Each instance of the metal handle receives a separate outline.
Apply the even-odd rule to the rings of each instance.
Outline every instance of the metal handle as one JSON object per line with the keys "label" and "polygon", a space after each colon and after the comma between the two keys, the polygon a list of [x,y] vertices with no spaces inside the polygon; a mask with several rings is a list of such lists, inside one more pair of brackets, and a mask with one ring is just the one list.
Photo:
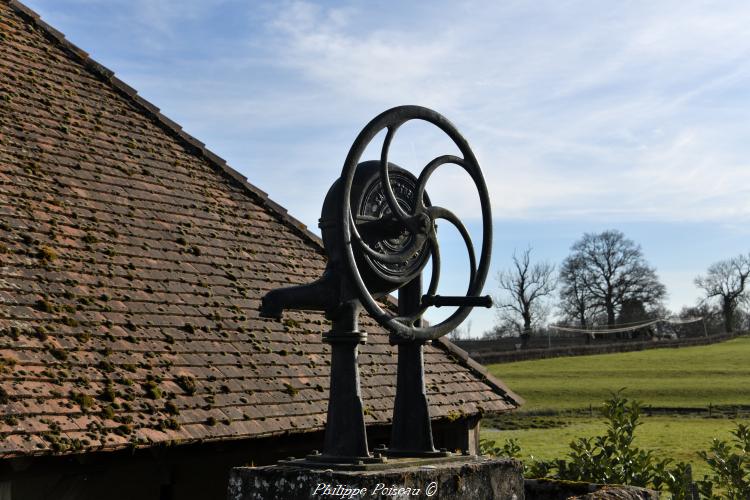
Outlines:
{"label": "metal handle", "polygon": [[492,297],[488,295],[484,296],[451,296],[429,295],[424,295],[421,300],[423,306],[433,306],[437,307],[446,306],[452,306],[461,307],[465,306],[470,307],[482,307],[489,308],[493,306]]}

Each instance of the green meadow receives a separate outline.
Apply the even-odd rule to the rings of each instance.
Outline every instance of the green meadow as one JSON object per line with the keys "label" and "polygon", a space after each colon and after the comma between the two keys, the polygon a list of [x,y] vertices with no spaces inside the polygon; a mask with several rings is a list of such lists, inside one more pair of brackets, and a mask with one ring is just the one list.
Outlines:
{"label": "green meadow", "polygon": [[612,392],[623,389],[627,398],[640,400],[647,409],[643,424],[636,433],[638,446],[653,450],[656,456],[693,463],[696,479],[708,471],[695,452],[709,448],[712,438],[730,439],[729,432],[739,420],[747,422],[750,412],[750,337],[745,336],[714,345],[673,349],[656,349],[627,353],[560,358],[489,365],[489,370],[527,401],[514,415],[486,420],[481,436],[502,443],[505,439],[516,438],[521,446],[523,458],[534,457],[548,459],[565,456],[572,439],[597,435],[605,429],[597,410]]}

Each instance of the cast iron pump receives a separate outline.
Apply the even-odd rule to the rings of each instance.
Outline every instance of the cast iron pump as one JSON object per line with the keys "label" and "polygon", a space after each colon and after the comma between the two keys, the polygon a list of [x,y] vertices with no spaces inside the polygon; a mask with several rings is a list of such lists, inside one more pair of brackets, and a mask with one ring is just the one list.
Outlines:
{"label": "cast iron pump", "polygon": [[[480,167],[468,143],[447,119],[435,111],[420,106],[400,106],[384,112],[372,120],[356,138],[347,156],[341,175],[331,186],[323,204],[320,226],[328,263],[322,277],[310,284],[272,290],[262,299],[261,316],[280,318],[284,309],[323,310],[333,326],[322,338],[332,346],[330,393],[323,454],[307,456],[307,461],[337,464],[364,464],[383,460],[370,454],[366,437],[357,363],[358,345],[366,342],[367,334],[358,329],[358,317],[362,308],[390,333],[390,343],[398,346],[397,392],[394,407],[391,443],[386,456],[428,457],[445,455],[434,449],[424,380],[423,345],[457,328],[474,307],[491,307],[491,297],[480,295],[488,273],[492,241],[492,228],[489,196]],[[447,208],[432,205],[424,187],[438,167],[446,164],[459,165],[472,179],[479,197],[483,230],[481,250],[477,261],[472,240],[462,221]],[[428,163],[418,177],[388,161],[390,145],[399,127],[410,120],[423,120],[440,128],[456,145],[462,156],[442,155]],[[435,223],[440,218],[454,225],[465,242],[469,260],[468,287],[464,296],[436,296],[441,263]],[[422,322],[422,315],[429,307],[453,306],[457,309],[444,320],[432,326]],[[375,136],[386,130],[379,161],[360,162],[363,153]],[[422,272],[429,260],[431,264],[431,277],[426,293],[422,293]],[[398,290],[398,304],[389,306],[387,294]]]}

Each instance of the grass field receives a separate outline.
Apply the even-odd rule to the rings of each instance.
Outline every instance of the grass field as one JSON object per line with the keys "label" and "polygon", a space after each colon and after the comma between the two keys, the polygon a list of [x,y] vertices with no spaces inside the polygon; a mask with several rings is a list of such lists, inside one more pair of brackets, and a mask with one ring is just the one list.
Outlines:
{"label": "grass field", "polygon": [[599,405],[611,392],[625,387],[628,396],[656,407],[669,407],[702,408],[710,405],[750,405],[750,337],[745,336],[714,345],[672,349],[657,349],[625,353],[559,358],[490,365],[489,370],[525,399],[524,412],[573,409]]}
{"label": "grass field", "polygon": [[[730,439],[729,431],[741,420],[747,423],[750,404],[750,337],[741,337],[720,344],[676,349],[658,349],[627,353],[550,359],[491,365],[488,369],[526,400],[526,404],[513,415],[488,422],[481,435],[501,443],[508,438],[518,438],[524,459],[530,456],[546,459],[565,457],[569,449],[568,445],[574,438],[592,436],[603,432],[604,426],[596,410],[611,393],[625,387],[625,397],[639,400],[645,405],[660,409],[664,414],[644,417],[644,423],[637,431],[636,445],[655,451],[655,455],[693,463],[696,478],[700,478],[708,470],[695,453],[707,449],[714,437]],[[709,404],[720,407],[710,417],[704,412],[684,413],[686,409],[705,409]]]}
{"label": "grass field", "polygon": [[[683,461],[693,464],[694,478],[699,479],[709,472],[707,465],[696,455],[697,451],[709,449],[713,437],[730,440],[730,430],[734,429],[737,420],[725,418],[669,417],[656,416],[644,418],[644,423],[636,432],[636,445],[653,451],[658,458],[671,458],[676,461]],[[495,430],[491,428],[482,430],[482,437],[495,441],[499,446],[508,438],[517,438],[522,450],[522,459],[526,460],[532,457],[539,459],[565,458],[570,450],[569,443],[579,437],[589,437],[603,433],[605,427],[601,420],[594,418],[574,417],[568,419],[565,426],[537,429]]]}

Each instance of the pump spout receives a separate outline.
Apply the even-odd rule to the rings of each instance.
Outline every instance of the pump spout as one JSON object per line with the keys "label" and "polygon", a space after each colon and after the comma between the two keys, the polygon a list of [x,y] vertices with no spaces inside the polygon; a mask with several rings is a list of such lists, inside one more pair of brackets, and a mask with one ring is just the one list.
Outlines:
{"label": "pump spout", "polygon": [[262,298],[260,312],[261,317],[280,319],[285,309],[306,310],[318,310],[329,311],[334,309],[338,305],[339,283],[335,276],[327,267],[322,276],[317,280],[309,284],[287,287],[271,290]]}

